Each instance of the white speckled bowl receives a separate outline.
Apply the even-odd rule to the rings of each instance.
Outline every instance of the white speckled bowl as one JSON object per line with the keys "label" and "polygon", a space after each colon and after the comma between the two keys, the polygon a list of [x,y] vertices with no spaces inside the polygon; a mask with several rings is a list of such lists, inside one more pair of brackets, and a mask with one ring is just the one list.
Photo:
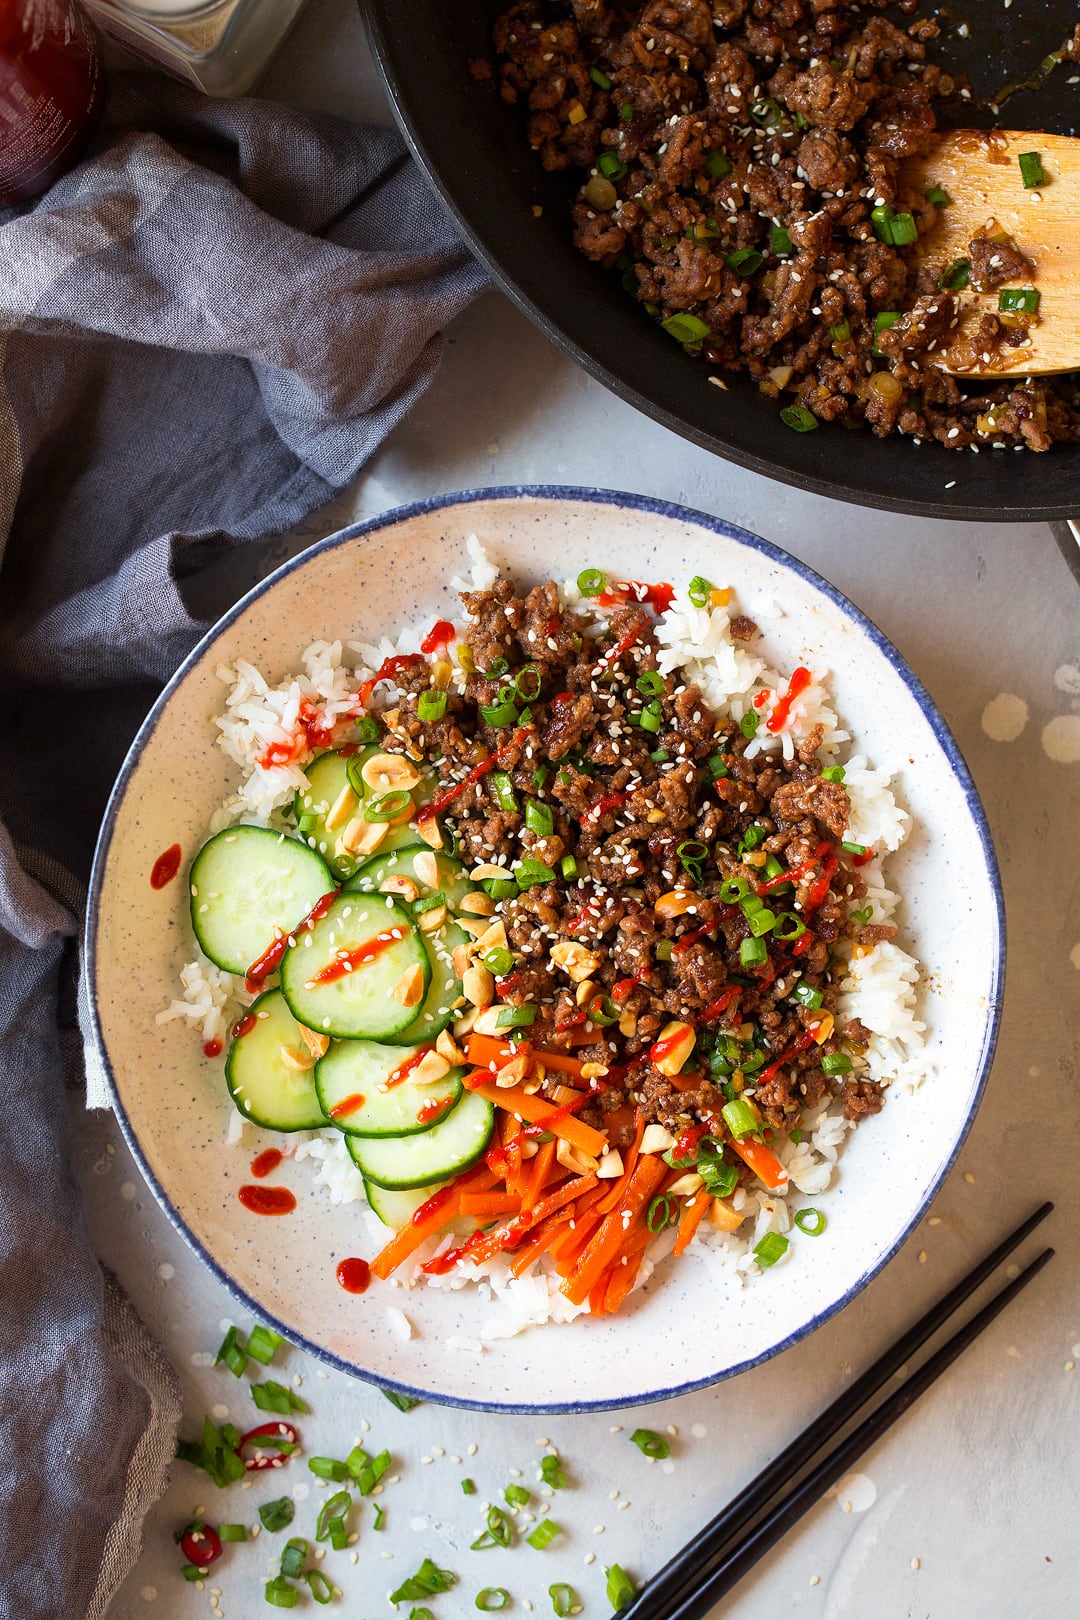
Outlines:
{"label": "white speckled bowl", "polygon": [[[405,509],[330,537],[272,575],[229,613],[193,653],[160,697],[132,746],[107,812],[93,872],[88,938],[93,1014],[122,1129],[156,1197],[174,1224],[249,1310],[329,1362],[388,1386],[483,1410],[574,1410],[631,1404],[692,1390],[771,1357],[823,1322],[859,1291],[908,1236],[954,1159],[970,1125],[991,1062],[1002,991],[1004,944],[999,878],[982,808],[954,741],[923,688],[881,633],[830,586],[779,550],[720,520],[637,496],[571,489],[510,489],[461,493]],[[695,573],[736,585],[743,603],[763,591],[779,600],[787,615],[765,633],[770,661],[787,668],[806,657],[829,665],[838,713],[873,763],[904,763],[900,790],[916,829],[888,870],[904,897],[902,938],[927,968],[924,1007],[938,1075],[913,1097],[897,1087],[883,1112],[849,1139],[837,1183],[827,1196],[828,1231],[819,1241],[799,1240],[793,1259],[742,1290],[717,1281],[703,1253],[663,1267],[619,1317],[530,1331],[476,1355],[446,1350],[448,1335],[472,1336],[494,1312],[474,1290],[402,1293],[376,1284],[361,1298],[345,1295],[334,1280],[337,1259],[372,1249],[359,1209],[331,1206],[303,1163],[282,1166],[299,1206],[290,1218],[270,1220],[248,1214],[236,1199],[252,1153],[223,1145],[231,1107],[217,1062],[204,1061],[190,1027],[154,1020],[175,989],[177,969],[194,955],[183,880],[155,893],[148,880],[155,858],[177,839],[190,860],[236,773],[216,746],[210,721],[223,702],[215,667],[242,656],[276,680],[298,666],[301,650],[313,639],[378,635],[416,618],[454,616],[449,577],[468,568],[464,539],[472,531],[523,582],[574,575],[587,563],[642,579],[684,580]],[[388,1304],[406,1304],[416,1335],[404,1343],[385,1314]]]}

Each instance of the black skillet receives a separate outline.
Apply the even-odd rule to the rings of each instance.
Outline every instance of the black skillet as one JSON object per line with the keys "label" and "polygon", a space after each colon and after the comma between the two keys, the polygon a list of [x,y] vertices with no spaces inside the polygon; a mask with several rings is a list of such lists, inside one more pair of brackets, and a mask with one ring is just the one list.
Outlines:
{"label": "black skillet", "polygon": [[[615,277],[584,260],[571,243],[566,210],[568,178],[544,173],[526,145],[517,112],[502,105],[491,83],[478,83],[468,72],[469,59],[490,55],[490,24],[510,0],[360,0],[380,69],[412,149],[495,281],[552,340],[618,395],[688,439],[758,473],[857,504],[934,516],[1020,521],[1080,514],[1080,445],[1058,445],[1045,455],[1009,452],[955,453],[897,438],[879,442],[868,432],[826,426],[801,436],[781,424],[776,406],[745,379],[730,378],[728,393],[706,384],[704,367],[688,358],[620,287]],[[1080,18],[1080,0],[1016,0],[1008,11],[1001,0],[955,0],[936,11],[944,27],[933,56],[972,84],[975,97],[992,97],[1005,81],[1028,79],[1045,55],[1061,45]],[[1010,127],[1074,134],[1080,111],[1080,86],[1067,82],[1080,69],[1063,63],[1039,91],[1013,95],[1000,121]],[[964,123],[993,123],[989,112],[974,110]]]}

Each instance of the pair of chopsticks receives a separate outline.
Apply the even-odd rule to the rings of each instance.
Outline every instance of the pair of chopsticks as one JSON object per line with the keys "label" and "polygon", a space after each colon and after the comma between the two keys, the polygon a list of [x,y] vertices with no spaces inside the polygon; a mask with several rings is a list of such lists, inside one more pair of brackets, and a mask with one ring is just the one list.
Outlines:
{"label": "pair of chopsticks", "polygon": [[[688,1544],[619,1612],[619,1620],[701,1620],[826,1491],[895,1423],[1051,1258],[1055,1250],[1048,1247],[800,1480],[799,1476],[825,1446],[906,1363],[1054,1208],[1047,1201],[990,1253],[877,1360]],[[773,1502],[785,1486],[792,1487]]]}

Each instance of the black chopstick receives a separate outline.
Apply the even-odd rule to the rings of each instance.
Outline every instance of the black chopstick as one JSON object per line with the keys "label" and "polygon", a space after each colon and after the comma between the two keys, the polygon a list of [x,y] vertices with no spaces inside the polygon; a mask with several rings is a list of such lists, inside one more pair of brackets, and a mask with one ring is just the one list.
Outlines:
{"label": "black chopstick", "polygon": [[[706,1611],[794,1521],[824,1487],[820,1477],[857,1437],[864,1436],[858,1455],[927,1387],[1044,1263],[1053,1251],[1048,1250],[985,1308],[850,1437],[808,1477],[816,1482],[808,1497],[805,1481],[731,1554],[731,1542],[761,1513],[768,1503],[906,1362],[1015,1248],[1053,1210],[1049,1201],[1040,1207],[923,1316],[804,1431],[644,1587],[629,1606],[619,1612],[623,1620],[687,1620]],[[739,1570],[714,1590],[712,1583],[737,1562]],[[703,1606],[684,1607],[706,1591],[711,1594]],[[774,1533],[762,1543],[758,1539],[765,1525],[774,1525]],[[792,1517],[787,1517],[787,1504],[797,1499],[800,1504]],[[881,1428],[877,1427],[881,1412],[892,1412]],[[756,1549],[748,1562],[744,1554],[750,1546]]]}

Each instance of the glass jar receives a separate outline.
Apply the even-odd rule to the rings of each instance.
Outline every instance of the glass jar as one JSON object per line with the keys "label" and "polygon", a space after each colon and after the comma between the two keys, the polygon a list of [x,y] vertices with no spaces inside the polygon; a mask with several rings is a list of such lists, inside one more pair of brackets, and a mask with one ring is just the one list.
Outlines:
{"label": "glass jar", "polygon": [[245,93],[262,72],[301,9],[302,0],[198,0],[82,0],[103,31],[120,42],[128,50],[175,77],[193,84],[210,95],[236,95]]}
{"label": "glass jar", "polygon": [[73,163],[98,114],[102,91],[102,69],[93,29],[71,0],[0,0],[0,207],[36,197]]}

